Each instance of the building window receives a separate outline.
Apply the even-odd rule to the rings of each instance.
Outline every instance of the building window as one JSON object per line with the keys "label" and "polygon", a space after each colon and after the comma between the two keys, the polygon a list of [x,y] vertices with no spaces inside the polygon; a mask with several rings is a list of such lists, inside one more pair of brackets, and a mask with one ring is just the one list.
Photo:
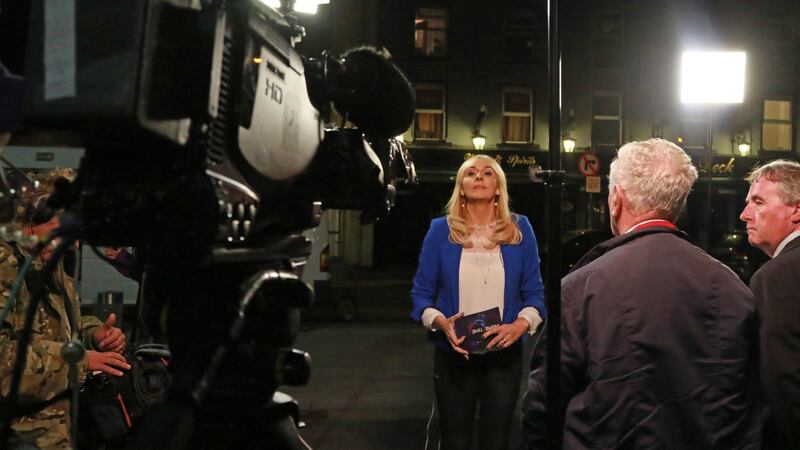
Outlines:
{"label": "building window", "polygon": [[765,21],[759,33],[762,38],[762,44],[759,50],[760,56],[766,66],[772,70],[785,71],[792,71],[795,66],[796,56],[795,44],[796,40],[795,35],[795,25],[791,19],[787,17],[783,17],[777,18],[773,17]]}
{"label": "building window", "polygon": [[528,88],[506,88],[503,94],[503,118],[502,141],[505,143],[531,143],[533,135],[532,130],[533,109],[532,104],[532,90]]}
{"label": "building window", "polygon": [[762,127],[762,148],[765,150],[775,150],[790,151],[792,148],[792,102],[787,100],[765,100]]}
{"label": "building window", "polygon": [[508,61],[515,62],[532,62],[534,58],[534,16],[530,14],[522,14],[514,12],[507,12],[505,18],[505,56]]}
{"label": "building window", "polygon": [[620,146],[622,130],[621,93],[617,91],[595,90],[593,97],[592,145],[597,150],[607,149],[614,150]]}
{"label": "building window", "polygon": [[421,84],[415,86],[416,100],[417,106],[414,125],[414,136],[415,140],[432,140],[443,141],[445,137],[445,94],[444,87],[440,85],[430,84]]}
{"label": "building window", "polygon": [[678,143],[683,149],[704,150],[708,150],[708,146],[710,145],[708,125],[708,118],[701,115],[691,117],[682,118],[680,125],[680,134],[678,138]]}
{"label": "building window", "polygon": [[616,12],[605,12],[596,14],[593,19],[592,40],[592,62],[595,67],[616,67],[623,62],[623,50],[624,22],[622,13]]}
{"label": "building window", "polygon": [[447,37],[448,23],[447,10],[443,8],[417,8],[415,16],[414,37],[414,54],[422,56],[443,56],[447,54]]}

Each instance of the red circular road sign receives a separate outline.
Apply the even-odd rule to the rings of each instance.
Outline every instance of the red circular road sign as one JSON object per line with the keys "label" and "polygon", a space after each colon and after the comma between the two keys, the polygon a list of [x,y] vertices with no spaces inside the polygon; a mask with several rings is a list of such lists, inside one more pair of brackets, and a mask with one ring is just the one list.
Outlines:
{"label": "red circular road sign", "polygon": [[597,155],[593,153],[584,153],[579,156],[578,162],[578,168],[581,173],[585,176],[598,176],[600,169],[600,161]]}

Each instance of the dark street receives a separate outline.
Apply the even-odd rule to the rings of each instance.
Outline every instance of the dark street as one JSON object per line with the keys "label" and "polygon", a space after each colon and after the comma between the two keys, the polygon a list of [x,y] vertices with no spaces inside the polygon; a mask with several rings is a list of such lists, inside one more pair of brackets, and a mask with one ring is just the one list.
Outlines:
{"label": "dark street", "polygon": [[[423,329],[419,325],[399,318],[346,323],[318,322],[303,328],[295,347],[307,351],[312,355],[312,374],[310,383],[306,387],[280,389],[299,400],[302,420],[305,424],[300,433],[314,450],[365,449],[425,449],[426,431],[433,403],[432,358],[433,347],[426,341]],[[512,436],[512,448],[522,448],[518,430],[516,426]],[[525,381],[522,373],[519,380]]]}

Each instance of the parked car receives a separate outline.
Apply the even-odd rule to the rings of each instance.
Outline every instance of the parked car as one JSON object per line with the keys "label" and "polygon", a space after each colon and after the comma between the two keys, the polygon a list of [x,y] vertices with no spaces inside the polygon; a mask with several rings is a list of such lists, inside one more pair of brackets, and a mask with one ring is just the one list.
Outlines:
{"label": "parked car", "polygon": [[[562,277],[569,273],[573,266],[590,250],[596,245],[609,239],[613,236],[609,229],[580,229],[563,232],[562,235],[560,275]],[[542,262],[542,275],[546,280],[547,267],[546,263],[547,259],[547,249],[546,244],[542,246],[540,258]]]}
{"label": "parked car", "polygon": [[764,263],[769,259],[762,251],[750,245],[747,239],[747,235],[746,231],[736,230],[721,234],[710,250],[709,254],[722,262],[732,269],[745,283],[749,283],[750,278],[758,269]]}

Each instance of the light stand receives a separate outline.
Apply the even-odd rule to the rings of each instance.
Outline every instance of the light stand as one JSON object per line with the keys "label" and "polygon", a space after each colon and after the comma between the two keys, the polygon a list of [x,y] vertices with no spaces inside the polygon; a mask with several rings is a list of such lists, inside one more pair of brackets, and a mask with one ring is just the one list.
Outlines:
{"label": "light stand", "polygon": [[550,106],[549,113],[549,169],[538,174],[544,181],[546,189],[547,219],[547,239],[548,251],[546,257],[547,270],[546,279],[546,299],[547,315],[546,336],[547,340],[546,371],[546,392],[548,408],[547,424],[549,448],[561,449],[563,442],[562,433],[564,421],[561,410],[561,299],[560,278],[561,256],[561,206],[565,177],[565,173],[561,168],[560,139],[561,97],[561,56],[558,29],[558,0],[548,0],[548,48],[549,56],[548,79]]}
{"label": "light stand", "polygon": [[681,103],[705,105],[707,113],[706,147],[707,167],[707,189],[708,213],[705,218],[705,231],[701,237],[701,242],[707,250],[711,247],[713,216],[712,200],[713,118],[713,106],[719,104],[742,103],[744,98],[744,89],[746,58],[745,52],[717,51],[685,51],[682,56],[681,63]]}

